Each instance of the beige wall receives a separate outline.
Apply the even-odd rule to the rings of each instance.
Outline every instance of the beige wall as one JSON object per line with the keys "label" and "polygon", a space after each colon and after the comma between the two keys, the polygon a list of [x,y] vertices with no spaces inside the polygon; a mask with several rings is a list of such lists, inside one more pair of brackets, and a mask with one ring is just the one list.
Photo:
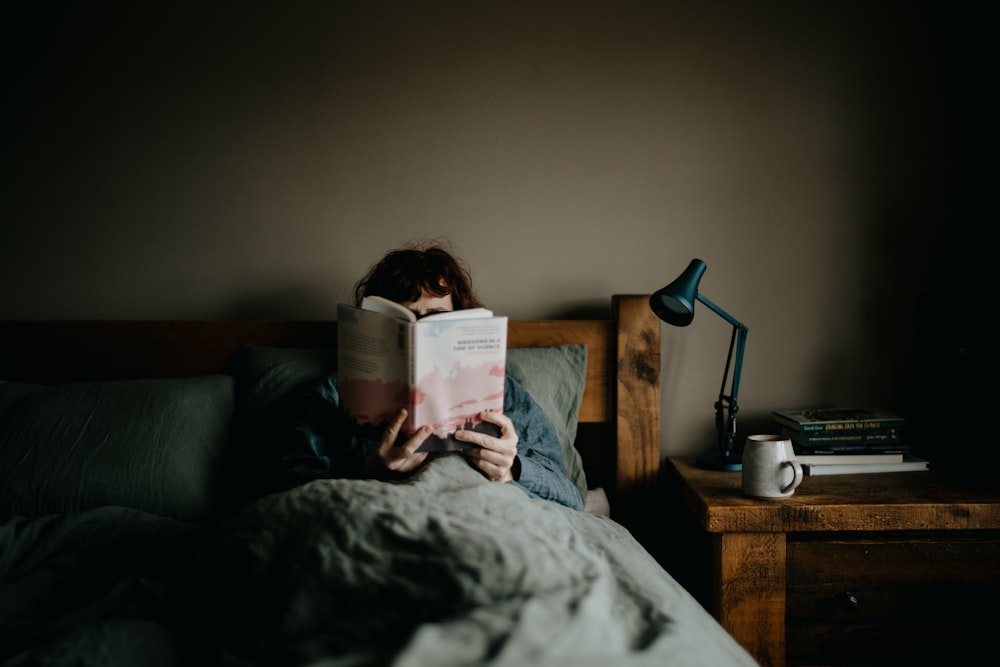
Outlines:
{"label": "beige wall", "polygon": [[[767,428],[770,409],[811,404],[856,403],[905,408],[902,381],[912,360],[914,311],[948,227],[950,127],[935,19],[903,3],[724,3],[618,1],[610,2],[302,2],[245,4],[197,3],[198,9],[131,9],[132,2],[67,11],[18,10],[5,85],[0,318],[326,318],[349,294],[354,279],[389,246],[413,239],[446,236],[471,264],[482,295],[497,310],[519,319],[602,314],[612,293],[644,293],[660,288],[697,256],[708,262],[701,291],[750,327],[741,394],[741,433]],[[664,328],[663,452],[687,455],[711,445],[713,410],[730,330],[704,308],[688,329]]]}

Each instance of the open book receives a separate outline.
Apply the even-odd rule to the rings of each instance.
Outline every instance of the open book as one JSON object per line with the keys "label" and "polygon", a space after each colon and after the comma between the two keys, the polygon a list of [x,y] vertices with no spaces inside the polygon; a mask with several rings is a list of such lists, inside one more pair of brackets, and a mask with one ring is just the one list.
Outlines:
{"label": "open book", "polygon": [[369,430],[373,437],[405,407],[409,413],[402,430],[407,437],[427,423],[435,429],[420,449],[424,451],[459,449],[469,445],[455,440],[454,433],[460,429],[482,430],[496,436],[498,429],[492,424],[480,420],[479,415],[484,409],[502,413],[506,362],[507,318],[482,308],[435,313],[420,318],[401,305],[380,297],[366,297],[360,308],[346,304],[338,305],[338,387],[342,405],[361,433]]}

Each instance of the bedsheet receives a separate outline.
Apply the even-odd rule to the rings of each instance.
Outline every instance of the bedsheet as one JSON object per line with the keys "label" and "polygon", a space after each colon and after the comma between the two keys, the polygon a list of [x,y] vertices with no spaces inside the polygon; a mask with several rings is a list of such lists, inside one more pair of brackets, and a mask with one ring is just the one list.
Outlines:
{"label": "bedsheet", "polygon": [[[344,666],[348,665],[447,666],[661,665],[750,666],[756,663],[622,526],[609,519],[531,498],[514,485],[489,483],[456,454],[437,455],[407,481],[318,480],[257,501],[207,535],[190,526],[119,508],[105,508],[83,525],[78,518],[58,517],[0,532],[4,552],[0,639],[18,646],[1,654],[3,666],[44,664],[155,665],[183,664]],[[52,609],[52,592],[63,602]]]}
{"label": "bedsheet", "polygon": [[15,517],[0,525],[0,665],[7,667],[30,665],[142,665],[149,667],[180,665],[193,654],[190,633],[176,603],[178,583],[189,579],[194,557],[208,540],[206,528],[124,507],[106,506],[68,515],[54,514],[31,518]]}

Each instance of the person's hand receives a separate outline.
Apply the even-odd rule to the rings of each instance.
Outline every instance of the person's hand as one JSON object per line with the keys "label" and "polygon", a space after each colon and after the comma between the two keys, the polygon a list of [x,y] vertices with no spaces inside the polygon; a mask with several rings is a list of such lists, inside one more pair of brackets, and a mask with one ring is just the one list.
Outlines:
{"label": "person's hand", "polygon": [[460,441],[476,445],[462,450],[469,461],[491,481],[507,482],[516,479],[514,467],[516,461],[518,437],[511,420],[503,414],[485,410],[481,415],[483,420],[497,425],[500,429],[500,437],[494,437],[484,433],[470,430],[460,430],[455,433],[455,438]]}
{"label": "person's hand", "polygon": [[408,412],[402,408],[395,419],[385,431],[376,449],[364,462],[362,468],[362,476],[372,478],[384,477],[386,473],[393,473],[399,475],[405,475],[413,471],[423,463],[429,453],[416,451],[431,433],[433,429],[429,426],[422,427],[404,442],[397,445],[396,441]]}

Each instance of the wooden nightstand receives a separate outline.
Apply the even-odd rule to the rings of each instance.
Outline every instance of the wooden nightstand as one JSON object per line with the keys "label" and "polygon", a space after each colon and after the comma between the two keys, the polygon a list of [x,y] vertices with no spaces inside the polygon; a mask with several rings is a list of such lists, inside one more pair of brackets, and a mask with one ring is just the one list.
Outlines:
{"label": "wooden nightstand", "polygon": [[934,471],[840,476],[806,477],[792,497],[770,501],[753,500],[740,494],[740,473],[701,470],[685,460],[667,459],[664,467],[662,498],[667,522],[659,554],[665,567],[701,601],[743,646],[765,666],[858,664],[954,664],[982,649],[995,654],[1000,602],[1000,489],[978,487]]}

